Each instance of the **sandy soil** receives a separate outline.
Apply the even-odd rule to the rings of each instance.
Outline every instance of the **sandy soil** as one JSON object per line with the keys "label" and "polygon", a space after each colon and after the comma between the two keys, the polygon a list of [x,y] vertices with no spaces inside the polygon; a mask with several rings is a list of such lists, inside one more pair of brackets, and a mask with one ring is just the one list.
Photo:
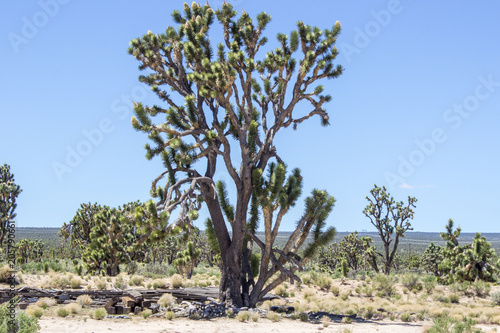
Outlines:
{"label": "sandy soil", "polygon": [[242,323],[234,319],[221,318],[209,321],[201,320],[192,320],[181,318],[177,318],[171,321],[164,319],[105,319],[100,321],[91,319],[84,321],[82,317],[64,318],[54,317],[50,318],[42,317],[39,321],[42,333],[49,332],[66,333],[91,333],[118,332],[122,333],[143,332],[159,333],[176,332],[202,332],[207,333],[224,332],[231,333],[250,332],[254,333],[275,332],[302,332],[306,333],[313,332],[321,332],[342,333],[346,328],[355,333],[374,332],[403,333],[424,332],[425,327],[430,327],[430,322],[402,323],[387,321],[347,324],[331,323],[327,328],[320,324],[307,323],[296,320],[283,319],[279,322],[272,322],[263,318],[256,322],[250,322]]}

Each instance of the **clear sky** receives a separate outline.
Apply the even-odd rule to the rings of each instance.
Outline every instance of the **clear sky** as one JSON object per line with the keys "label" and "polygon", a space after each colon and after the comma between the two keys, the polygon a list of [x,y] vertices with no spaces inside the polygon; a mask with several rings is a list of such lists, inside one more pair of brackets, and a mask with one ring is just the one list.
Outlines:
{"label": "clear sky", "polygon": [[[240,12],[243,8],[254,17],[263,10],[274,17],[266,31],[272,44],[278,32],[290,33],[298,20],[323,28],[331,28],[337,19],[343,25],[337,46],[340,52],[337,60],[346,70],[339,79],[325,82],[326,91],[334,98],[327,106],[332,126],[321,127],[317,118],[311,119],[296,131],[286,130],[277,135],[276,147],[289,166],[301,168],[304,178],[304,194],[282,228],[290,231],[303,209],[303,198],[314,188],[327,189],[338,201],[327,223],[341,231],[374,230],[362,212],[367,203],[365,198],[374,184],[384,185],[398,201],[413,195],[419,199],[412,224],[416,231],[442,231],[448,219],[452,217],[464,232],[500,232],[497,205],[500,200],[499,154],[500,82],[499,4],[493,1],[346,1],[290,0],[263,1],[235,0],[232,5]],[[169,13],[182,7],[182,2],[161,0],[131,1],[26,0],[5,2],[0,13],[0,164],[8,163],[23,191],[18,200],[18,226],[58,227],[72,218],[82,202],[94,202],[114,206],[135,200],[148,200],[151,182],[162,170],[161,160],[145,160],[146,136],[131,128],[132,100],[157,104],[154,94],[137,81],[139,63],[126,52],[130,40],[150,31],[160,33],[173,23]],[[216,8],[223,2],[218,0],[210,3]],[[218,178],[230,180],[220,171]],[[202,212],[199,226],[207,213]]]}

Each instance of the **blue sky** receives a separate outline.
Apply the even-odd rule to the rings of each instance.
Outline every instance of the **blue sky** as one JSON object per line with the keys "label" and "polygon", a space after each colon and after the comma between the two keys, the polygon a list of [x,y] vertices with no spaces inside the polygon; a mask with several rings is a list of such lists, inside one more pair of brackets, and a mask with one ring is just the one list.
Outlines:
{"label": "blue sky", "polygon": [[[290,33],[298,20],[323,28],[331,28],[337,19],[342,25],[337,62],[346,69],[339,79],[323,83],[334,99],[327,106],[332,126],[320,127],[318,119],[312,118],[296,131],[288,130],[279,133],[276,143],[279,152],[290,167],[300,167],[304,177],[304,194],[284,225],[282,230],[290,230],[303,211],[303,198],[314,188],[325,188],[338,200],[328,222],[340,231],[374,230],[362,212],[367,203],[365,198],[374,184],[385,185],[398,201],[413,195],[419,199],[412,224],[416,231],[442,231],[448,219],[452,217],[464,232],[499,232],[499,218],[495,207],[499,200],[500,178],[498,174],[500,140],[497,128],[500,123],[500,45],[498,41],[500,3],[491,2],[441,1],[306,1],[261,1],[235,0],[232,5],[240,12],[243,8],[254,17],[263,10],[274,17],[266,31],[273,47],[277,32]],[[0,111],[0,163],[8,163],[23,191],[18,201],[18,226],[59,227],[72,218],[82,202],[94,202],[114,206],[135,200],[148,200],[151,181],[163,170],[159,160],[147,161],[144,157],[146,136],[133,130],[130,124],[132,100],[157,104],[154,94],[138,82],[138,63],[127,51],[129,41],[149,31],[160,33],[173,23],[169,13],[182,7],[182,2],[160,0],[134,1],[25,0],[5,3],[0,14]],[[230,180],[221,170],[217,175],[219,179]],[[222,1],[212,3],[216,8]]]}

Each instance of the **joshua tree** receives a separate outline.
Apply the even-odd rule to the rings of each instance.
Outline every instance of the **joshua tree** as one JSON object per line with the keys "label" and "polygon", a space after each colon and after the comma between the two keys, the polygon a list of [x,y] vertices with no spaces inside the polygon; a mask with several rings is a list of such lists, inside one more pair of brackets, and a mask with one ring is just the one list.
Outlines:
{"label": "joshua tree", "polygon": [[[332,98],[322,94],[323,88],[317,81],[338,77],[342,72],[342,67],[332,64],[338,52],[334,45],[340,30],[340,23],[336,22],[331,29],[323,30],[298,22],[297,27],[290,35],[277,34],[278,47],[262,56],[258,53],[268,41],[262,34],[272,17],[265,13],[259,14],[255,22],[245,11],[238,17],[231,4],[224,3],[219,10],[214,11],[208,4],[203,6],[194,2],[191,6],[184,4],[184,14],[176,10],[171,14],[179,29],[168,27],[165,33],[155,34],[150,31],[142,37],[132,40],[129,52],[141,63],[139,68],[149,72],[139,77],[140,81],[150,86],[164,104],[151,106],[136,104],[132,125],[138,130],[148,134],[154,146],[146,145],[146,158],[161,156],[166,169],[153,183],[152,193],[159,198],[157,210],[171,212],[179,207],[179,217],[171,226],[191,223],[191,216],[197,217],[194,211],[196,203],[203,200],[207,206],[221,252],[222,272],[219,297],[242,307],[244,298],[241,281],[244,274],[242,249],[250,231],[247,227],[247,216],[254,185],[251,177],[255,170],[264,171],[271,159],[281,162],[274,140],[279,131],[289,127],[295,128],[304,121],[317,115],[325,126],[330,120],[323,105]],[[215,175],[221,161],[236,191],[236,203],[233,211],[231,237],[228,226],[231,222],[225,219],[217,193]],[[216,17],[222,27],[224,41],[216,47],[215,55],[209,37],[209,31]],[[157,185],[163,177],[167,178],[165,190]],[[299,104],[305,113],[297,115],[296,108]],[[160,119],[155,123],[152,118],[160,115]]]}
{"label": "joshua tree", "polygon": [[155,204],[151,201],[143,205],[136,201],[117,208],[112,208],[95,204],[82,204],[72,221],[63,225],[59,234],[66,239],[71,237],[71,245],[78,246],[82,249],[82,258],[89,272],[97,273],[104,272],[112,277],[119,273],[119,264],[129,262],[131,255],[141,249],[144,244],[162,240],[167,234],[168,215],[164,214],[157,214]]}
{"label": "joshua tree", "polygon": [[[384,273],[389,275],[392,264],[395,257],[400,238],[405,236],[404,233],[409,230],[413,230],[409,221],[413,217],[414,213],[412,209],[416,207],[414,203],[418,200],[412,197],[408,197],[408,202],[406,206],[403,202],[395,202],[394,198],[387,192],[385,187],[380,188],[375,185],[370,192],[373,198],[366,197],[369,203],[363,212],[370,220],[370,221],[376,228],[382,241],[384,248],[383,258],[384,260]],[[392,249],[390,244],[394,241]]]}
{"label": "joshua tree", "polygon": [[16,201],[17,198],[22,191],[19,185],[15,184],[14,175],[10,171],[10,166],[6,164],[2,165],[4,166],[0,166],[0,247],[3,247],[4,238],[7,233],[11,221],[16,217],[15,210],[17,206]]}
{"label": "joshua tree", "polygon": [[479,233],[475,234],[472,244],[459,245],[458,239],[461,231],[460,227],[454,230],[454,222],[450,219],[446,227],[446,232],[440,234],[442,239],[447,241],[447,245],[443,248],[442,255],[443,259],[438,266],[443,275],[438,277],[440,282],[448,284],[456,281],[460,282],[482,280],[494,282],[499,271],[500,260],[493,262],[496,255],[495,250],[491,248],[491,244]]}

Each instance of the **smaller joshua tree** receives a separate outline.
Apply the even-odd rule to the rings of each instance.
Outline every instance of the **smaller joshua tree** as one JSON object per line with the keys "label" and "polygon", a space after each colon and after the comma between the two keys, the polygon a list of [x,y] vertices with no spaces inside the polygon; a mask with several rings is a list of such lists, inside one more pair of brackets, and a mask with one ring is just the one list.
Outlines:
{"label": "smaller joshua tree", "polygon": [[442,239],[447,241],[447,245],[443,248],[442,255],[443,259],[438,266],[443,275],[438,278],[441,283],[451,283],[455,282],[483,280],[488,281],[494,281],[499,271],[498,263],[491,262],[496,257],[495,250],[491,248],[491,244],[485,240],[487,239],[479,233],[476,234],[471,244],[459,245],[458,238],[461,232],[460,226],[454,230],[454,223],[451,218],[446,226],[446,232],[440,234]]}
{"label": "smaller joshua tree", "polygon": [[64,239],[71,238],[72,246],[79,246],[82,250],[82,257],[88,271],[92,273],[104,273],[111,276],[119,274],[119,265],[130,261],[131,256],[147,244],[162,240],[170,233],[167,227],[168,219],[168,214],[157,214],[155,204],[151,201],[145,204],[133,202],[117,208],[112,208],[95,204],[83,204],[71,222],[64,224],[59,233]]}
{"label": "smaller joshua tree", "polygon": [[[384,273],[389,274],[394,260],[399,242],[401,237],[405,237],[404,233],[409,230],[413,230],[409,220],[413,219],[415,204],[418,200],[413,197],[408,197],[408,203],[405,205],[402,201],[397,203],[394,199],[387,191],[385,187],[380,188],[375,185],[370,193],[373,197],[366,197],[369,203],[363,212],[370,220],[370,221],[376,228],[382,241],[384,249],[383,257],[384,261]],[[374,248],[371,248],[373,253]]]}
{"label": "smaller joshua tree", "polygon": [[2,165],[4,166],[0,166],[0,247],[3,247],[3,243],[11,222],[16,217],[15,210],[17,206],[16,200],[19,195],[22,191],[19,185],[15,184],[14,175],[10,171],[10,166],[6,164]]}

